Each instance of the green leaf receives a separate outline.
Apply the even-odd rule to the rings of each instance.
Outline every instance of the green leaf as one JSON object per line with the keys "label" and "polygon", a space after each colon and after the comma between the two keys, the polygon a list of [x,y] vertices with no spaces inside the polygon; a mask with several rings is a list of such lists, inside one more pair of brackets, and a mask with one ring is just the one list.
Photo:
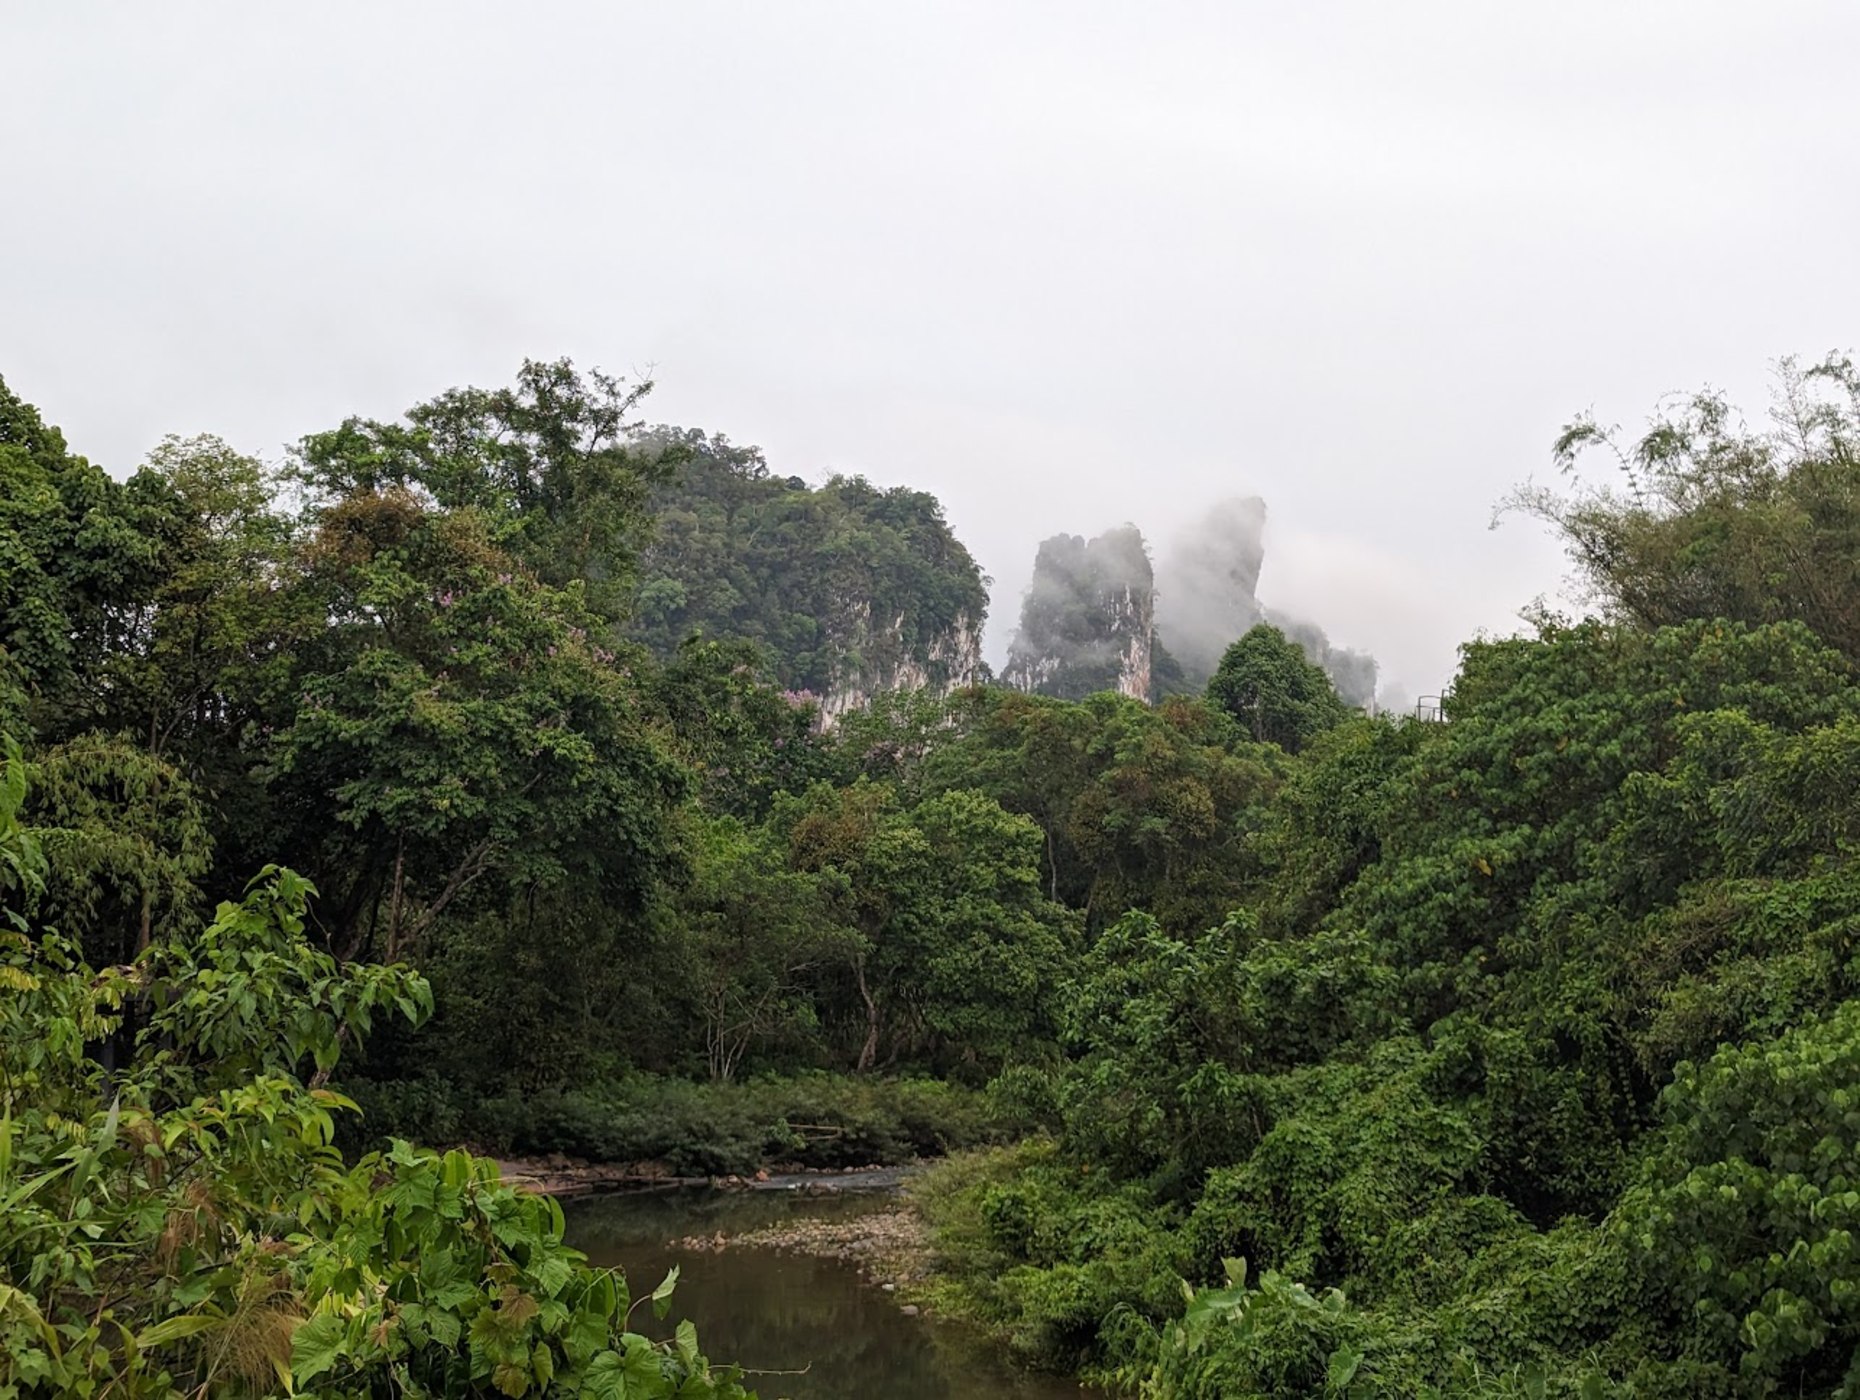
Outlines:
{"label": "green leaf", "polygon": [[581,1394],[584,1400],[628,1400],[623,1356],[611,1349],[596,1354],[587,1365],[582,1378]]}
{"label": "green leaf", "polygon": [[1360,1349],[1344,1344],[1335,1349],[1329,1357],[1327,1368],[1327,1386],[1333,1391],[1342,1392],[1355,1376],[1363,1360],[1363,1354]]}
{"label": "green leaf", "polygon": [[558,1256],[548,1256],[536,1265],[534,1270],[540,1290],[545,1296],[554,1297],[574,1278],[574,1268],[568,1261]]}
{"label": "green leaf", "polygon": [[73,1169],[75,1162],[69,1162],[50,1171],[28,1179],[20,1184],[10,1195],[0,1202],[0,1217],[4,1217],[49,1184]]}
{"label": "green leaf", "polygon": [[571,1363],[591,1362],[606,1345],[610,1336],[611,1320],[607,1314],[594,1307],[585,1306],[572,1318],[564,1340],[564,1346]]}
{"label": "green leaf", "polygon": [[449,1350],[456,1347],[463,1330],[462,1322],[457,1312],[444,1308],[434,1307],[427,1310],[425,1318],[426,1328],[429,1334],[438,1345]]}
{"label": "green leaf", "polygon": [[680,1267],[675,1264],[650,1296],[655,1317],[659,1319],[666,1317],[670,1309],[670,1301],[680,1274]]}
{"label": "green leaf", "polygon": [[344,1350],[347,1330],[346,1320],[333,1313],[324,1312],[317,1315],[300,1325],[292,1335],[291,1368],[295,1382],[300,1388],[319,1375],[332,1369]]}
{"label": "green leaf", "polygon": [[219,1325],[222,1319],[210,1315],[195,1313],[182,1313],[149,1326],[135,1336],[137,1348],[149,1350],[201,1333]]}
{"label": "green leaf", "polygon": [[626,1347],[624,1369],[630,1400],[633,1395],[648,1397],[662,1392],[664,1379],[663,1359],[656,1346],[647,1338],[638,1334],[628,1333],[624,1339]]}

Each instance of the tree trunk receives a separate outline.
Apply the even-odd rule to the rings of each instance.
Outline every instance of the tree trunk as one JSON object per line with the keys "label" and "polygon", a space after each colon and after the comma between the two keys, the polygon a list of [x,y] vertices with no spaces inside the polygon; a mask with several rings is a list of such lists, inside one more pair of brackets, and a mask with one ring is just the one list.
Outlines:
{"label": "tree trunk", "polygon": [[404,880],[404,836],[398,841],[390,905],[389,925],[386,956],[387,962],[393,963],[398,955]]}
{"label": "tree trunk", "polygon": [[135,949],[135,953],[138,957],[150,947],[152,928],[152,890],[145,888],[141,899],[139,927]]}
{"label": "tree trunk", "polygon": [[867,1020],[867,1033],[856,1067],[856,1072],[863,1073],[871,1071],[875,1062],[879,1039],[879,1016],[877,1004],[869,988],[866,976],[864,956],[855,959],[854,966],[858,990],[866,1008]]}

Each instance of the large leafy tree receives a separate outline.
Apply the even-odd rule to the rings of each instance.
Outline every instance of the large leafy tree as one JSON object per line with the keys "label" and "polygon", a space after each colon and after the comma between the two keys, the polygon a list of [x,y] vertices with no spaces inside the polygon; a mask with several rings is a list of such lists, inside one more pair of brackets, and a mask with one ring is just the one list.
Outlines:
{"label": "large leafy tree", "polygon": [[1338,724],[1349,714],[1323,669],[1307,660],[1302,650],[1274,626],[1261,622],[1232,644],[1223,655],[1207,687],[1208,700],[1228,713],[1255,742],[1270,743],[1295,753]]}
{"label": "large leafy tree", "polygon": [[926,799],[903,817],[913,838],[892,848],[922,892],[898,902],[880,970],[895,1005],[916,1040],[940,1062],[963,1067],[971,1075],[987,1072],[1014,1058],[1038,1054],[1056,1034],[1055,1000],[1063,973],[1075,957],[1078,920],[1044,897],[1039,878],[1040,835],[1031,820],[1008,813],[984,793],[958,789]]}
{"label": "large leafy tree", "polygon": [[842,965],[848,974],[838,989],[827,985],[828,1004],[857,1037],[853,1067],[862,1072],[906,1058],[922,1058],[975,1072],[998,1067],[1017,1052],[1051,1039],[1055,1023],[1052,999],[1070,955],[1073,922],[1042,892],[1038,867],[1040,840],[1037,828],[976,791],[949,791],[906,810],[888,787],[863,780],[842,790],[820,785],[777,806],[774,825],[785,835],[793,867],[835,877],[834,916],[855,932]]}
{"label": "large leafy tree", "polygon": [[814,990],[821,973],[863,953],[857,932],[834,916],[847,891],[838,871],[804,871],[791,868],[784,849],[766,832],[748,830],[728,818],[702,822],[694,840],[693,878],[662,911],[671,925],[660,945],[675,974],[676,994],[691,1004],[702,1027],[704,1070],[715,1082],[734,1078],[752,1050],[808,1048],[819,1032]]}
{"label": "large leafy tree", "polygon": [[[403,967],[340,967],[305,938],[307,881],[273,868],[194,937],[152,945],[128,968],[93,970],[62,937],[0,925],[0,1353],[0,1392],[71,1400],[87,1396],[257,1395],[612,1396],[745,1398],[732,1372],[711,1370],[686,1323],[669,1344],[629,1331],[630,1297],[617,1271],[592,1272],[562,1241],[563,1213],[551,1199],[521,1196],[500,1183],[493,1163],[398,1145],[348,1165],[331,1145],[334,1118],[354,1105],[301,1076],[327,1071],[376,1016],[397,1013],[417,1022],[432,1008],[425,982]],[[19,816],[23,772],[15,750],[0,771],[0,895],[12,900],[42,878],[45,866]],[[132,997],[146,1009],[133,1057],[106,1074],[84,1047],[114,1034]],[[653,1294],[662,1316],[671,1279]]]}
{"label": "large leafy tree", "polygon": [[1240,894],[1247,866],[1243,854],[1251,813],[1274,786],[1273,751],[1248,744],[1223,714],[1200,702],[1173,697],[1157,707],[1102,691],[1078,703],[999,690],[978,690],[954,698],[948,731],[907,767],[908,780],[927,793],[969,787],[986,793],[1007,810],[1033,818],[1041,834],[1043,877],[1049,896],[1085,913],[1090,927],[1101,929],[1131,907],[1145,908],[1184,932],[1220,920]]}
{"label": "large leafy tree", "polygon": [[90,734],[44,750],[32,767],[32,800],[29,810],[37,837],[51,855],[56,874],[46,885],[35,911],[38,921],[70,938],[94,964],[123,964],[147,950],[154,938],[174,936],[192,924],[202,902],[201,885],[211,866],[209,822],[196,790],[178,770],[125,737]]}
{"label": "large leafy tree", "polygon": [[[1567,490],[1531,485],[1513,494],[1508,506],[1548,522],[1562,538],[1596,602],[1620,618],[1649,627],[1718,617],[1750,623],[1799,620],[1850,657],[1860,656],[1860,373],[1848,358],[1833,357],[1807,368],[1790,359],[1778,364],[1769,426],[1750,428],[1721,394],[1707,391],[1662,406],[1638,437],[1630,438],[1586,415],[1569,424],[1554,446],[1557,463],[1573,481]],[[1573,474],[1583,456],[1598,450],[1618,467],[1620,486],[1586,484]]]}
{"label": "large leafy tree", "polygon": [[500,547],[494,522],[475,509],[438,512],[398,487],[352,496],[321,511],[308,544],[305,586],[315,591],[329,624],[300,651],[297,711],[272,739],[270,787],[286,831],[331,886],[332,933],[347,956],[373,946],[391,958],[413,948],[446,910],[467,895],[507,896],[533,886],[577,882],[622,908],[636,907],[677,858],[667,816],[685,791],[685,772],[656,735],[623,658],[602,649],[576,589],[556,589],[534,577]]}
{"label": "large leafy tree", "polygon": [[138,644],[169,538],[177,524],[178,504],[160,479],[142,473],[124,485],[67,448],[61,434],[0,380],[0,684],[37,730],[61,738],[108,719],[110,659]]}
{"label": "large leafy tree", "polygon": [[578,581],[594,614],[609,624],[628,612],[638,554],[650,533],[649,492],[675,458],[665,444],[637,442],[635,412],[651,383],[630,384],[596,370],[581,372],[566,359],[553,362],[525,361],[512,384],[498,389],[456,388],[408,410],[401,422],[350,419],[339,428],[307,437],[299,447],[299,474],[324,501],[407,488],[446,511],[473,510],[485,520],[491,538],[545,583],[559,588]]}
{"label": "large leafy tree", "polygon": [[153,754],[173,758],[221,783],[235,779],[239,750],[251,750],[284,695],[294,645],[320,628],[324,621],[305,592],[294,588],[291,524],[274,503],[275,474],[218,438],[201,436],[188,439],[169,437],[152,452],[137,478],[159,483],[173,504],[172,521],[135,644],[111,659],[112,725],[133,735]]}
{"label": "large leafy tree", "polygon": [[707,810],[753,820],[764,817],[780,792],[801,790],[830,771],[834,761],[828,744],[816,730],[817,708],[805,699],[779,689],[766,672],[763,655],[747,642],[717,642],[694,637],[646,673],[650,702],[669,723],[674,747],[695,774],[698,799]]}
{"label": "large leafy tree", "polygon": [[1860,1225],[1860,1197],[1852,1187],[1851,1168],[1860,1138],[1852,1101],[1860,1064],[1860,1004],[1851,1003],[1766,1042],[1722,1048],[1703,1063],[1683,1065],[1663,1100],[1666,1122],[1648,1161],[1644,1182],[1624,1199],[1614,1223],[1629,1240],[1633,1272],[1649,1315],[1644,1322],[1649,1354],[1635,1377],[1650,1392],[1839,1394],[1854,1383],[1860,1335],[1851,1300],[1860,1288],[1860,1264],[1850,1243]]}

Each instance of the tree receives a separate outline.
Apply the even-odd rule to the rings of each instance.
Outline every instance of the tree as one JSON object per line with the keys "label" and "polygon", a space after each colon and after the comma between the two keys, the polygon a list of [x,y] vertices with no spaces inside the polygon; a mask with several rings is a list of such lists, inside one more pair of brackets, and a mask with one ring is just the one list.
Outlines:
{"label": "tree", "polygon": [[1667,1122],[1648,1164],[1647,1181],[1624,1200],[1613,1223],[1631,1239],[1636,1274],[1650,1311],[1655,1354],[1639,1377],[1652,1389],[1836,1395],[1852,1382],[1860,1332],[1850,1301],[1860,1290],[1860,1266],[1851,1243],[1860,1227],[1860,1195],[1852,1188],[1851,1165],[1859,1142],[1852,1090],[1860,1073],[1860,1005],[1851,1003],[1771,1041],[1721,1048],[1705,1064],[1683,1064],[1662,1102]]}
{"label": "tree", "polygon": [[[873,696],[869,704],[844,715],[832,730],[830,749],[832,768],[837,781],[851,782],[862,776],[895,785],[903,792],[916,793],[926,763],[952,735],[952,700],[927,688],[886,690]],[[977,689],[956,694],[973,698]]]}
{"label": "tree", "polygon": [[858,934],[831,918],[830,892],[846,893],[833,872],[812,873],[793,870],[767,837],[726,818],[703,823],[695,834],[692,881],[663,912],[674,928],[665,942],[702,1020],[705,1067],[713,1082],[733,1079],[752,1047],[810,1038],[817,1021],[808,973],[854,954]]}
{"label": "tree", "polygon": [[1157,707],[1103,691],[1075,703],[999,690],[976,690],[953,699],[948,728],[918,765],[917,788],[928,793],[969,787],[986,793],[1008,811],[1032,817],[1042,833],[1044,886],[1050,898],[1083,912],[1095,932],[1131,908],[1146,908],[1182,932],[1220,920],[1237,899],[1247,873],[1240,858],[1250,810],[1272,791],[1276,753],[1247,744],[1225,714],[1205,703],[1173,697]]}
{"label": "tree", "polygon": [[[342,1095],[301,1081],[306,1065],[326,1072],[376,1015],[395,1011],[416,1022],[432,1009],[425,983],[403,967],[340,967],[304,939],[307,881],[274,867],[195,938],[153,945],[131,969],[93,970],[58,935],[0,931],[0,1249],[0,1391],[49,1397],[296,1394],[321,1399],[402,1391],[438,1396],[619,1394],[747,1400],[733,1373],[709,1367],[687,1322],[667,1344],[628,1331],[631,1300],[616,1270],[592,1271],[563,1242],[560,1206],[502,1185],[494,1163],[400,1144],[347,1166],[331,1144],[334,1115],[354,1108]],[[0,868],[33,878],[39,864],[17,816],[18,757],[0,775]],[[106,1076],[84,1047],[113,1033],[132,994],[151,1008],[132,1060]],[[672,1278],[651,1295],[662,1317]]]}
{"label": "tree", "polygon": [[1090,779],[1091,767],[1086,753],[1095,725],[1093,711],[1084,705],[994,689],[976,689],[955,697],[950,708],[950,734],[926,753],[919,782],[928,792],[967,786],[987,793],[1008,811],[1032,817],[1042,832],[1044,885],[1050,899],[1082,909],[1090,896],[1091,872],[1072,842],[1070,817],[1077,794]]}
{"label": "tree", "polygon": [[909,896],[916,891],[900,889],[910,861],[890,851],[902,835],[895,823],[886,821],[894,798],[889,788],[863,781],[839,790],[820,783],[800,796],[778,801],[771,825],[788,843],[790,864],[800,871],[833,875],[839,890],[833,916],[860,935],[849,947],[846,963],[858,1001],[856,1015],[860,1033],[855,1072],[874,1069],[886,1024],[885,989],[874,964],[899,895]]}
{"label": "tree", "polygon": [[1568,425],[1555,443],[1555,462],[1571,478],[1584,452],[1599,448],[1614,458],[1626,486],[1621,490],[1577,484],[1565,492],[1533,485],[1514,492],[1503,507],[1541,519],[1560,535],[1595,600],[1614,616],[1648,628],[1718,617],[1752,624],[1798,619],[1851,658],[1860,658],[1860,373],[1847,358],[1832,357],[1807,369],[1786,358],[1777,366],[1770,429],[1750,430],[1721,395],[1706,391],[1661,407],[1638,440],[1624,443],[1619,432],[1583,415]]}
{"label": "tree", "polygon": [[984,793],[958,789],[916,804],[903,819],[920,841],[893,847],[894,858],[909,852],[909,878],[922,884],[915,898],[898,898],[880,969],[895,1005],[908,1015],[923,1046],[941,1063],[958,1065],[972,1075],[994,1070],[1017,1056],[1031,1056],[1057,1037],[1055,996],[1075,953],[1079,921],[1044,897],[1039,878],[1040,833],[1031,820],[1008,813]]}
{"label": "tree", "polygon": [[1323,733],[1343,721],[1348,712],[1323,670],[1305,659],[1304,653],[1277,628],[1261,622],[1228,648],[1208,684],[1207,699],[1227,712],[1257,742],[1272,743],[1294,754]]}
{"label": "tree", "polygon": [[699,800],[708,810],[756,821],[766,816],[777,793],[800,790],[827,773],[832,761],[827,746],[816,730],[817,707],[779,688],[767,677],[760,651],[745,642],[719,642],[693,637],[646,675],[651,704],[670,724],[675,748],[695,775]]}
{"label": "tree", "polygon": [[157,483],[173,505],[157,574],[152,580],[132,644],[110,658],[110,725],[134,735],[152,755],[172,757],[217,782],[231,781],[243,764],[237,753],[250,750],[288,683],[288,666],[296,644],[317,632],[325,622],[293,575],[291,524],[273,506],[274,473],[215,436],[168,437],[151,454],[135,480]]}
{"label": "tree", "polygon": [[0,380],[0,657],[8,688],[24,696],[29,721],[55,739],[77,733],[106,716],[108,659],[133,643],[163,556],[165,535],[174,522],[175,502],[159,481],[143,474],[122,485],[85,459],[68,452],[62,435]]}
{"label": "tree", "polygon": [[1017,1050],[1051,1040],[1055,1024],[1052,998],[1070,954],[1074,925],[1064,911],[1043,897],[1038,875],[1038,829],[977,792],[948,792],[902,810],[890,788],[862,780],[841,790],[823,784],[778,805],[774,820],[796,869],[832,875],[834,916],[858,934],[848,945],[850,1020],[858,1029],[857,1073],[909,1056],[929,1056],[934,1063],[978,1070],[997,1068]]}
{"label": "tree", "polygon": [[287,836],[332,886],[335,945],[350,957],[373,945],[392,958],[411,950],[454,902],[494,882],[493,903],[515,891],[574,879],[622,909],[636,909],[677,859],[668,815],[686,791],[686,775],[644,716],[640,689],[621,658],[601,647],[574,590],[554,590],[500,550],[479,511],[432,512],[406,489],[351,497],[321,511],[308,546],[305,587],[313,589],[330,624],[299,655],[297,712],[272,738],[269,785]]}
{"label": "tree", "polygon": [[473,510],[487,520],[489,536],[544,583],[559,588],[578,581],[595,616],[610,625],[629,612],[638,552],[649,534],[648,493],[676,458],[658,445],[636,443],[634,412],[652,387],[649,381],[632,385],[596,370],[582,374],[566,359],[548,363],[525,360],[513,385],[500,389],[456,388],[409,410],[401,423],[351,419],[336,429],[305,438],[298,451],[298,475],[324,503],[404,487],[446,512]]}
{"label": "tree", "polygon": [[29,770],[32,784],[30,811],[36,835],[51,857],[57,874],[44,891],[35,912],[37,919],[81,946],[87,959],[98,964],[125,964],[148,949],[153,939],[171,937],[190,924],[202,904],[199,883],[209,870],[211,855],[207,818],[195,790],[176,769],[125,738],[90,734],[43,751]]}

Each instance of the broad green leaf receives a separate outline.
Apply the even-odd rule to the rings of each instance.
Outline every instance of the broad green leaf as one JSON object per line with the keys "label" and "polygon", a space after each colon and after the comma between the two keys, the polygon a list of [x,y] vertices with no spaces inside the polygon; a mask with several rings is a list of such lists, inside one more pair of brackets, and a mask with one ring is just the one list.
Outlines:
{"label": "broad green leaf", "polygon": [[292,1337],[291,1354],[291,1368],[295,1383],[300,1387],[333,1368],[346,1347],[347,1321],[334,1313],[324,1312],[316,1315],[297,1327]]}
{"label": "broad green leaf", "polygon": [[673,1293],[680,1274],[680,1266],[674,1265],[662,1281],[650,1295],[655,1317],[663,1320],[669,1312]]}
{"label": "broad green leaf", "polygon": [[1363,1352],[1346,1344],[1335,1349],[1328,1359],[1326,1380],[1330,1391],[1342,1393],[1355,1376],[1363,1361]]}
{"label": "broad green leaf", "polygon": [[624,1358],[616,1351],[609,1349],[600,1352],[591,1358],[583,1372],[581,1394],[587,1400],[627,1400],[627,1390]]}

